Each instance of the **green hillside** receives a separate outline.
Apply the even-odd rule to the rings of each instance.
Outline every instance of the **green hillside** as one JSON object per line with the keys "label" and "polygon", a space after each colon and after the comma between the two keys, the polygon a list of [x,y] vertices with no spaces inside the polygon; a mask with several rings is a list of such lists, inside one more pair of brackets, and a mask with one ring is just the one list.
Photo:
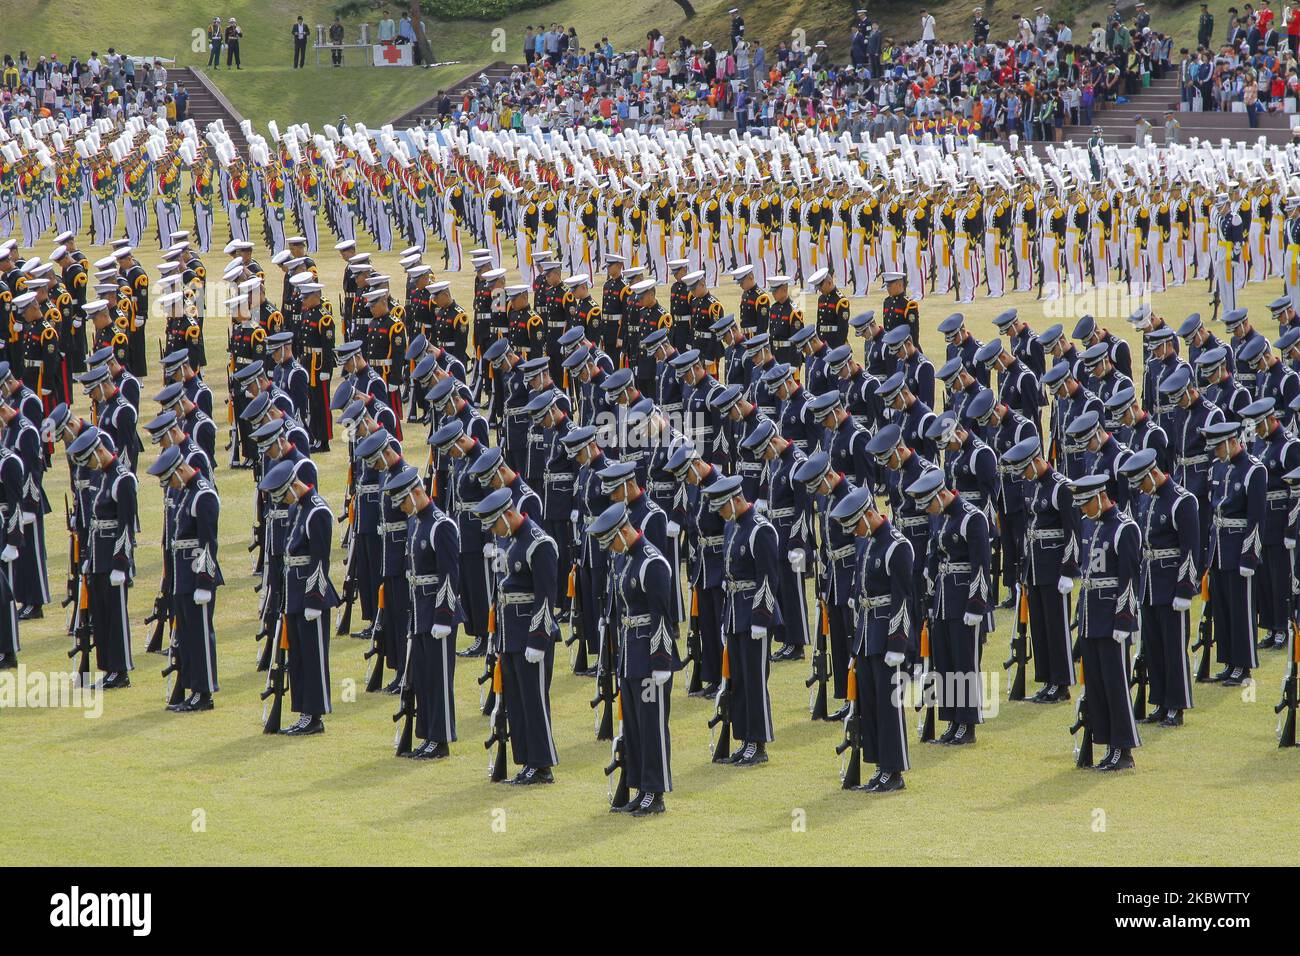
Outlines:
{"label": "green hillside", "polygon": [[[329,24],[340,3],[325,0],[228,0],[218,7],[192,0],[153,5],[87,0],[0,0],[0,52],[59,53],[62,59],[112,47],[135,54],[174,58],[182,66],[206,64],[202,34],[215,11],[237,18],[245,33],[241,46],[242,71],[215,70],[212,78],[241,113],[262,128],[267,120],[333,122],[341,113],[372,126],[379,126],[481,66],[497,60],[520,61],[524,31],[529,24],[554,22],[576,27],[583,45],[608,36],[620,50],[639,47],[649,29],[658,28],[672,39],[683,34],[697,42],[726,43],[733,0],[696,3],[697,16],[688,22],[674,0],[641,0],[612,7],[589,0],[563,0],[515,13],[495,21],[425,19],[436,61],[456,64],[432,70],[315,67],[315,56],[309,49],[307,69],[293,72],[289,26],[300,13],[310,26]],[[844,55],[856,0],[793,0],[785,3],[743,4],[748,33],[772,50],[783,40],[826,41],[835,55]],[[937,16],[941,37],[965,38],[973,2],[942,0],[925,5]],[[872,11],[890,36],[913,36],[922,2],[910,0]],[[1157,27],[1173,26],[1179,38],[1193,37],[1198,6],[1182,4],[1152,9]],[[1069,2],[1048,5],[1083,29],[1105,12],[1104,3],[1086,7]],[[1005,36],[1014,8],[986,1],[983,8],[993,22],[994,36]],[[362,21],[376,28],[382,14],[375,10],[368,16],[351,15],[344,21],[349,42],[356,42]],[[68,24],[76,24],[75,40],[69,41]],[[349,58],[359,59],[364,51],[350,51]]]}

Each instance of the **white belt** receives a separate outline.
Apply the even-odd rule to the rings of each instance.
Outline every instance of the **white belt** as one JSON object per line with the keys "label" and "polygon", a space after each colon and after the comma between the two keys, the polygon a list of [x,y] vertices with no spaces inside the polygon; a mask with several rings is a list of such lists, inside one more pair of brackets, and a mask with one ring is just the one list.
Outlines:
{"label": "white belt", "polygon": [[929,524],[929,515],[923,515],[897,519],[896,523],[900,529],[918,527]]}
{"label": "white belt", "polygon": [[939,574],[970,572],[972,570],[970,562],[950,562],[945,560],[939,563]]}
{"label": "white belt", "polygon": [[699,539],[701,547],[709,548],[714,547],[721,547],[725,542],[725,536],[721,535],[715,536],[706,536]]}
{"label": "white belt", "polygon": [[1270,491],[1266,493],[1266,500],[1270,501],[1283,500],[1288,500],[1291,496],[1290,490],[1285,489],[1282,490]]}
{"label": "white belt", "polygon": [[414,586],[421,586],[437,584],[445,576],[440,574],[434,574],[416,575],[408,573],[407,577],[410,584]]}
{"label": "white belt", "polygon": [[1176,464],[1181,467],[1192,465],[1206,464],[1209,460],[1209,454],[1202,454],[1200,455],[1187,457],[1179,456],[1176,460]]}
{"label": "white belt", "polygon": [[1225,528],[1232,530],[1244,530],[1247,524],[1247,519],[1243,518],[1224,518],[1217,514],[1213,516],[1213,522],[1216,527]]}
{"label": "white belt", "polygon": [[623,616],[621,620],[623,627],[630,628],[649,626],[652,619],[650,614],[643,615]]}
{"label": "white belt", "polygon": [[1103,577],[1101,578],[1085,578],[1082,582],[1082,590],[1100,589],[1107,588],[1118,588],[1118,577]]}
{"label": "white belt", "polygon": [[114,530],[118,528],[119,522],[115,519],[98,519],[92,518],[91,525],[91,530]]}
{"label": "white belt", "polygon": [[310,561],[310,555],[289,555],[284,558],[284,563],[285,567],[299,567],[306,566]]}
{"label": "white belt", "polygon": [[781,519],[794,517],[797,511],[793,506],[788,508],[784,508],[772,509],[769,513],[769,517]]}
{"label": "white belt", "polygon": [[877,596],[867,597],[863,603],[863,607],[870,609],[889,605],[892,599],[892,595],[887,594]]}
{"label": "white belt", "polygon": [[735,581],[725,581],[724,586],[727,591],[732,593],[755,589],[757,586],[755,581],[749,580],[737,580]]}
{"label": "white belt", "polygon": [[1027,532],[1027,537],[1029,541],[1040,540],[1058,540],[1064,538],[1064,529],[1056,528],[1054,529],[1029,529]]}
{"label": "white belt", "polygon": [[513,605],[530,604],[535,601],[535,595],[530,592],[506,592],[501,595],[501,603],[506,606]]}
{"label": "white belt", "polygon": [[850,544],[834,550],[830,551],[830,557],[832,561],[838,561],[851,556],[856,552],[856,544]]}
{"label": "white belt", "polygon": [[1161,560],[1174,558],[1178,558],[1182,552],[1177,548],[1163,548],[1161,549],[1144,549],[1143,554],[1149,560]]}
{"label": "white belt", "polygon": [[380,492],[380,486],[377,482],[373,484],[359,484],[356,489],[357,494],[374,494]]}
{"label": "white belt", "polygon": [[197,548],[199,547],[199,541],[196,537],[195,539],[176,539],[170,542],[170,548],[173,550],[179,550]]}
{"label": "white belt", "polygon": [[398,531],[405,531],[407,527],[407,521],[398,521],[394,522],[380,523],[378,531],[382,534],[394,533]]}

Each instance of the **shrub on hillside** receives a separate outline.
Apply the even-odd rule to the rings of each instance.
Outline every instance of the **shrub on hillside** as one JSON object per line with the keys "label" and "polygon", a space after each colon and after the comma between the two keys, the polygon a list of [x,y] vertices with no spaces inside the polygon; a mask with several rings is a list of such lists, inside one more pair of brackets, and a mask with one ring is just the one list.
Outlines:
{"label": "shrub on hillside", "polygon": [[[514,12],[543,6],[551,0],[420,0],[421,11],[428,16],[443,20],[458,19],[495,20]],[[333,10],[340,18],[357,18],[371,16],[376,12],[386,8],[391,10],[395,19],[400,17],[407,4],[401,0],[349,0]]]}

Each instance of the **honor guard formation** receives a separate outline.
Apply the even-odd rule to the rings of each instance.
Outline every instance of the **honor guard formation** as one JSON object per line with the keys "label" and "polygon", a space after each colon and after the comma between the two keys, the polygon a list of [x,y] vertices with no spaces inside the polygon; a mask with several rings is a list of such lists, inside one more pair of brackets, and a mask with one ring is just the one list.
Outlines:
{"label": "honor guard formation", "polygon": [[[1073,705],[1076,763],[1107,773],[1132,768],[1142,729],[1173,730],[1190,718],[1195,683],[1249,684],[1264,650],[1288,648],[1278,737],[1296,744],[1295,542],[1300,533],[1300,323],[1292,306],[1300,264],[1300,151],[1261,147],[1059,148],[1047,157],[945,140],[588,134],[555,136],[291,127],[237,157],[220,127],[62,127],[40,121],[10,135],[0,149],[28,164],[114,161],[125,174],[192,176],[195,229],[158,219],[161,262],[151,277],[134,253],[150,208],[131,206],[123,240],[105,206],[91,203],[102,257],[91,261],[66,228],[43,261],[11,239],[0,246],[0,319],[10,332],[0,382],[0,516],[4,531],[0,665],[17,665],[20,629],[51,601],[45,557],[46,467],[60,442],[69,463],[67,599],[76,671],[105,689],[129,688],[135,661],[126,597],[136,573],[140,466],[163,487],[163,573],[144,648],[167,656],[171,712],[211,711],[219,687],[214,608],[220,586],[218,465],[250,472],[256,506],[253,534],[265,733],[320,735],[332,710],[332,638],[362,637],[368,691],[397,697],[395,754],[418,761],[446,758],[459,738],[454,676],[458,658],[477,668],[491,779],[523,786],[553,782],[559,761],[549,700],[553,680],[593,680],[593,734],[611,745],[610,809],[638,817],[662,812],[673,785],[669,722],[674,689],[712,704],[696,716],[717,764],[743,769],[776,759],[770,668],[804,660],[811,719],[840,723],[843,788],[899,792],[909,769],[909,716],[921,743],[975,746],[985,711],[984,660],[998,608],[1009,610],[1008,700]],[[946,350],[932,359],[921,350],[922,305],[1023,292],[1065,298],[1113,286],[1134,298],[1141,355],[1091,315],[1036,331],[1012,308],[996,316],[996,338],[980,343],[957,311],[936,322]],[[203,333],[210,309],[228,322],[224,424],[217,422]],[[1209,284],[1210,314],[1164,317],[1149,294],[1199,279]],[[320,495],[315,455],[346,446],[347,489],[334,506]],[[213,189],[225,200],[233,233],[217,272],[207,273]],[[325,289],[316,265],[318,210],[344,266],[342,289]],[[381,250],[405,236],[401,278],[380,273],[356,242],[358,224]],[[251,196],[266,206],[269,275],[247,234]],[[1247,282],[1279,287],[1266,319],[1235,304]],[[462,308],[445,276],[472,268],[473,298]],[[724,280],[738,285],[739,309],[727,313],[712,291]],[[163,322],[160,355],[148,356],[148,320]],[[878,314],[849,304],[882,289]],[[302,229],[288,237],[281,202]]]}

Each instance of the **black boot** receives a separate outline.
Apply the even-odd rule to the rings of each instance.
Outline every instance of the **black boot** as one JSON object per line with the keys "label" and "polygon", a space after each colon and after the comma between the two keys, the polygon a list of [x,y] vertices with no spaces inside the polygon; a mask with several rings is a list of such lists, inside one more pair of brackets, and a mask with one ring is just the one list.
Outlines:
{"label": "black boot", "polygon": [[632,817],[642,817],[665,812],[665,806],[662,794],[658,793],[645,793],[639,803],[631,812]]}
{"label": "black boot", "polygon": [[905,789],[902,772],[884,772],[881,776],[877,785],[872,792],[877,793],[886,793],[899,791]]}
{"label": "black boot", "polygon": [[1184,722],[1183,712],[1182,709],[1175,709],[1167,714],[1159,723],[1160,726],[1169,728],[1182,726]]}

